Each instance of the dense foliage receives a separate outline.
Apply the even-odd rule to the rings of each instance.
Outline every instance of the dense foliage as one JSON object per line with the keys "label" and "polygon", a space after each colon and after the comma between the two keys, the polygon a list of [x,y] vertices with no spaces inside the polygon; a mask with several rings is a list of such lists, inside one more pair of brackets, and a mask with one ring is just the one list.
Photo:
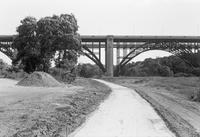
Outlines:
{"label": "dense foliage", "polygon": [[23,70],[18,67],[11,65],[13,66],[11,66],[6,63],[1,59],[0,60],[0,77],[15,79],[20,79],[24,77],[25,75],[26,77],[26,74]]}
{"label": "dense foliage", "polygon": [[153,59],[148,58],[141,62],[131,63],[127,64],[124,68],[121,69],[120,74],[120,75],[129,76],[200,76],[200,53],[197,53],[193,54],[183,54],[179,57],[174,56],[166,57],[161,58]]}
{"label": "dense foliage", "polygon": [[76,76],[76,68],[73,66],[75,66],[73,62],[72,64],[70,61],[63,61],[63,64],[61,66],[57,67],[58,66],[51,68],[50,69],[49,73],[53,76],[59,81],[70,83],[75,80]]}
{"label": "dense foliage", "polygon": [[193,66],[197,68],[198,67],[200,67],[200,52],[194,53],[189,53],[183,52],[180,57],[186,61],[188,63]]}
{"label": "dense foliage", "polygon": [[77,67],[77,72],[80,77],[86,77],[84,78],[95,77],[101,77],[99,76],[103,75],[103,73],[101,69],[96,65],[93,65],[88,63],[86,64],[79,64]]}
{"label": "dense foliage", "polygon": [[5,74],[7,71],[9,67],[8,64],[6,64],[1,58],[0,61],[0,76],[5,75]]}
{"label": "dense foliage", "polygon": [[[36,70],[48,72],[52,61],[55,61],[56,67],[61,68],[73,69],[73,68],[77,62],[77,58],[81,51],[80,36],[77,32],[78,31],[78,27],[76,18],[72,15],[66,14],[62,14],[59,16],[55,15],[51,17],[46,17],[42,18],[38,21],[33,17],[27,17],[21,21],[21,25],[17,29],[18,35],[14,41],[13,45],[18,51],[16,59],[13,62],[13,64],[19,64],[23,65],[24,71],[30,73]],[[70,62],[73,65],[68,65],[71,67],[66,67]],[[68,71],[70,70],[65,70]]]}

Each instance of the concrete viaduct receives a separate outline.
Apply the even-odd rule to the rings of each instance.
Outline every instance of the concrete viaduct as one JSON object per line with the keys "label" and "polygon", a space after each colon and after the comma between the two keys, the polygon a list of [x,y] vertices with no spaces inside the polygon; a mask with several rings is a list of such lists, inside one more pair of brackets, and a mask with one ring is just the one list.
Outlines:
{"label": "concrete viaduct", "polygon": [[[113,54],[115,48],[116,50],[116,61],[117,59],[116,67],[116,71],[118,75],[120,73],[120,69],[128,63],[135,57],[140,54],[146,51],[153,50],[163,50],[171,53],[177,56],[179,56],[182,52],[195,53],[199,51],[200,51],[200,37],[198,36],[120,36],[106,35],[108,36],[98,35],[81,35],[81,43],[83,47],[84,55],[91,59],[94,63],[98,65],[107,76],[113,76],[113,59],[114,55]],[[12,43],[15,37],[14,35],[0,35],[0,52],[4,53],[5,54],[12,59],[14,58],[15,54],[15,49],[12,48]],[[105,66],[102,62],[102,58],[105,58]],[[104,56],[102,53],[103,49],[105,52]]]}

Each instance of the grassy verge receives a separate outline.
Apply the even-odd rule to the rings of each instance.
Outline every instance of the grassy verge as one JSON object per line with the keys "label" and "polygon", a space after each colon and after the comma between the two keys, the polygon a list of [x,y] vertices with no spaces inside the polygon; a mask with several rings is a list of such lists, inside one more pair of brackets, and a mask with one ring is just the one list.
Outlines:
{"label": "grassy verge", "polygon": [[34,121],[30,127],[17,132],[13,137],[61,137],[66,136],[66,132],[68,132],[67,134],[71,133],[85,121],[88,115],[96,109],[102,101],[106,99],[111,92],[111,89],[105,85],[90,79],[77,79],[73,84],[72,82],[72,87],[74,86],[75,87],[79,86],[84,87],[75,91],[74,90],[74,94],[69,94],[61,97],[56,100],[57,103],[62,104],[61,106],[47,106],[45,107],[50,107],[51,111],[48,111],[43,114],[41,114],[36,118],[32,119],[32,121]]}
{"label": "grassy verge", "polygon": [[198,123],[200,119],[200,114],[199,116],[200,108],[200,104],[197,102],[193,102],[189,99],[193,93],[194,89],[199,89],[199,78],[180,78],[148,77],[135,77],[131,78],[112,78],[106,79],[106,80],[125,86],[136,90],[136,92],[140,94],[144,99],[148,101],[157,112],[163,119],[166,123],[167,126],[175,133],[177,137],[200,137],[199,133],[198,133],[196,128],[199,128]]}

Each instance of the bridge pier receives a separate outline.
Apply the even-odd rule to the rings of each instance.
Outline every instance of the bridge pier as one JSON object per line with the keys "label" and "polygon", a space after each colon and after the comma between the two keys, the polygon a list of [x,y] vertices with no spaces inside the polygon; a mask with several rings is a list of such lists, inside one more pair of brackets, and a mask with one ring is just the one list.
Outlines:
{"label": "bridge pier", "polygon": [[125,57],[127,55],[128,51],[127,44],[123,44],[125,45],[123,48],[123,57]]}
{"label": "bridge pier", "polygon": [[117,66],[120,62],[120,45],[118,41],[116,52],[116,64]]}
{"label": "bridge pier", "polygon": [[105,53],[106,55],[105,58],[106,56],[105,61],[106,72],[106,76],[114,77],[113,76],[113,44],[114,46],[113,36],[107,36],[106,45],[105,49],[106,47]]}

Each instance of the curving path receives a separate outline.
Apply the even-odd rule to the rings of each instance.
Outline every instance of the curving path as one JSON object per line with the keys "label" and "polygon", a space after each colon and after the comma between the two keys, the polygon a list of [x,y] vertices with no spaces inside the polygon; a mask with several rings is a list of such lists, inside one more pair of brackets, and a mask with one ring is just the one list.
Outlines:
{"label": "curving path", "polygon": [[70,137],[176,137],[166,126],[164,122],[158,115],[150,105],[133,90],[125,87],[101,80],[96,80],[103,83],[111,87],[113,91],[107,100],[106,100],[100,105],[99,109],[94,112],[89,118],[83,126],[70,135]]}

